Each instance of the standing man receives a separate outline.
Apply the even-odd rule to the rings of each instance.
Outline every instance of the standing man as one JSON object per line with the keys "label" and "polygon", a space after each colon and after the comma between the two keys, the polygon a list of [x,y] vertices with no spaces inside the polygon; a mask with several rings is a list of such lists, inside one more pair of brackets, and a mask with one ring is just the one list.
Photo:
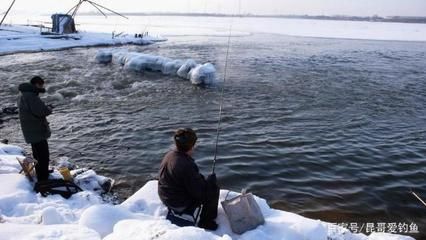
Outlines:
{"label": "standing man", "polygon": [[209,230],[216,230],[218,226],[216,222],[219,194],[219,188],[216,182],[216,177],[213,173],[205,179],[200,173],[198,168],[192,156],[197,138],[196,134],[192,129],[187,128],[183,129],[179,129],[175,132],[174,141],[176,148],[168,153],[166,155],[162,161],[159,174],[158,192],[161,200],[168,208],[168,212],[167,219],[179,226],[197,226]]}
{"label": "standing man", "polygon": [[31,79],[30,83],[23,83],[19,85],[19,91],[22,93],[18,100],[19,115],[22,131],[26,142],[31,144],[33,155],[38,162],[35,167],[38,181],[48,180],[49,176],[49,149],[47,140],[51,135],[49,124],[45,118],[52,113],[52,107],[47,105],[40,99],[39,94],[41,93],[45,93],[44,80],[40,77],[36,76]]}

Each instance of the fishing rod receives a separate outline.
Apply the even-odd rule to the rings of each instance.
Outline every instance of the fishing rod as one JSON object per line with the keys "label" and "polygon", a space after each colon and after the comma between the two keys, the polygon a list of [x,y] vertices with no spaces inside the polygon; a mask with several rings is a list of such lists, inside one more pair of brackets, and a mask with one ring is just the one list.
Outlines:
{"label": "fishing rod", "polygon": [[217,127],[214,156],[212,170],[212,174],[216,173],[215,172],[215,168],[217,159],[218,145],[220,133],[221,123],[222,119],[223,105],[224,91],[227,77],[228,63],[230,47],[232,31],[233,23],[233,18],[231,18],[231,22],[230,24],[229,31],[226,54],[224,71],[223,84],[220,97],[219,112],[219,116],[217,126]]}
{"label": "fishing rod", "polygon": [[13,0],[13,1],[6,12],[5,13],[1,21],[0,22],[0,27],[3,23],[3,22],[11,9],[14,4],[16,0]]}
{"label": "fishing rod", "polygon": [[411,191],[412,194],[425,206],[426,206],[426,202],[422,199],[413,191]]}

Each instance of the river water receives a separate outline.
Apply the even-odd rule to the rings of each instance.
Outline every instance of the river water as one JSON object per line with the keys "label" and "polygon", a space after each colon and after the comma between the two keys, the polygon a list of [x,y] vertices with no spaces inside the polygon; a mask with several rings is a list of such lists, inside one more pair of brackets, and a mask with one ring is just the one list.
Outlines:
{"label": "river water", "polygon": [[[274,207],[333,222],[386,223],[401,222],[418,224],[421,232],[426,232],[426,208],[409,193],[411,189],[421,196],[426,197],[426,67],[426,42],[410,42],[354,40],[296,37],[263,33],[240,34],[231,39],[228,76],[225,86],[224,111],[217,166],[217,173],[221,187],[238,191],[245,188],[266,199]],[[48,92],[45,97],[48,102],[56,105],[55,113],[49,119],[53,132],[50,143],[53,160],[65,155],[81,166],[93,168],[99,173],[116,179],[116,191],[123,199],[136,191],[147,181],[155,178],[162,157],[171,147],[173,130],[179,127],[193,127],[199,135],[195,156],[202,172],[209,173],[212,162],[220,92],[223,82],[204,88],[192,86],[189,82],[156,73],[137,73],[129,72],[116,65],[99,65],[93,60],[98,48],[80,48],[55,52],[7,55],[0,58],[1,99],[2,106],[13,105],[18,95],[17,86],[37,73],[47,79]],[[169,41],[149,46],[124,46],[120,48],[175,58],[192,58],[200,62],[211,62],[217,67],[219,80],[223,77],[227,39],[226,35],[184,35],[168,36]],[[25,146],[17,118],[8,116],[0,127],[0,138],[7,138],[14,144]]]}

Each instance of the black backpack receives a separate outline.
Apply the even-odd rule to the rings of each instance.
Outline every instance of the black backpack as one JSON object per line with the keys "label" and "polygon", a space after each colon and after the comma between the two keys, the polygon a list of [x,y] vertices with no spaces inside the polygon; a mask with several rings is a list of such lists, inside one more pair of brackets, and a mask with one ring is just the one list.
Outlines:
{"label": "black backpack", "polygon": [[34,187],[34,191],[38,193],[40,192],[43,197],[47,197],[49,195],[58,194],[65,198],[66,199],[70,198],[72,195],[78,192],[82,191],[82,189],[74,183],[69,181],[66,181],[62,179],[50,179],[48,180],[40,181],[36,183]]}

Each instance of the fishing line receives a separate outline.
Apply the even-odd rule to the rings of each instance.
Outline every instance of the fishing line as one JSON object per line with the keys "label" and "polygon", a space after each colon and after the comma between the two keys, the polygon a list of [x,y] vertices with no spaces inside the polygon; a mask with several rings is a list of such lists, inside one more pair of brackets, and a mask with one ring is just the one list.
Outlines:
{"label": "fishing line", "polygon": [[215,172],[215,168],[217,159],[218,145],[220,132],[222,116],[223,109],[223,105],[224,91],[226,83],[228,66],[228,62],[230,49],[231,40],[233,24],[233,17],[231,17],[231,22],[229,27],[229,31],[226,54],[224,71],[223,84],[220,97],[219,113],[219,117],[217,125],[217,129],[215,147],[212,171],[213,175]]}

